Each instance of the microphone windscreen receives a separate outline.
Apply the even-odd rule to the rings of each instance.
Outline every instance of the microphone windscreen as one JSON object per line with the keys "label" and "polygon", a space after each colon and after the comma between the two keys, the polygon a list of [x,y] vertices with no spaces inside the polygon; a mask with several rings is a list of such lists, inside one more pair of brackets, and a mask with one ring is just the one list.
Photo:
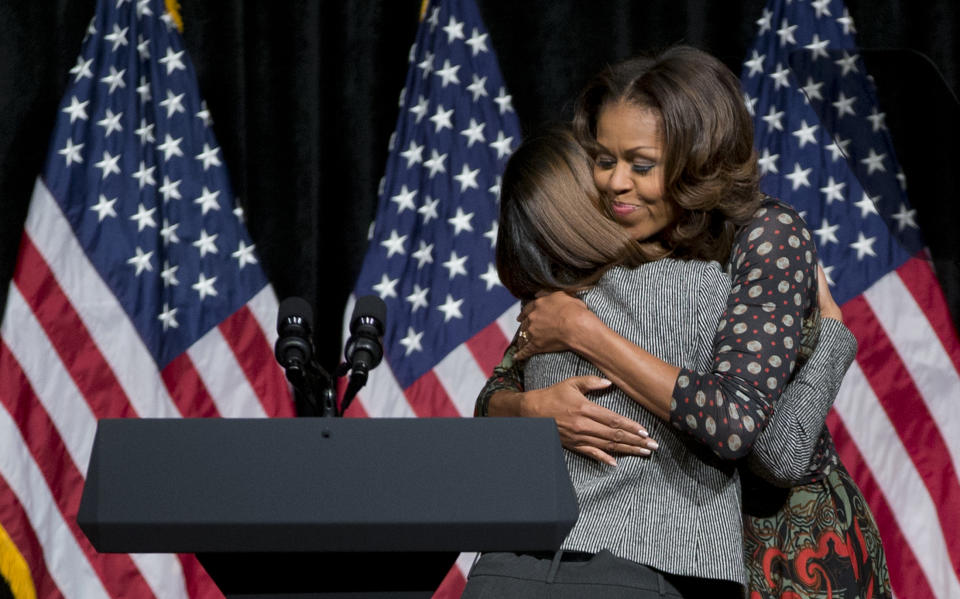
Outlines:
{"label": "microphone windscreen", "polygon": [[300,317],[307,328],[312,330],[313,318],[312,308],[308,302],[300,297],[294,296],[284,299],[280,304],[278,310],[277,327],[278,333],[282,333],[281,328],[293,317]]}
{"label": "microphone windscreen", "polygon": [[377,322],[381,332],[385,330],[386,318],[386,306],[382,299],[376,295],[366,295],[358,298],[351,318],[351,331],[353,331],[359,319],[365,317],[371,317]]}

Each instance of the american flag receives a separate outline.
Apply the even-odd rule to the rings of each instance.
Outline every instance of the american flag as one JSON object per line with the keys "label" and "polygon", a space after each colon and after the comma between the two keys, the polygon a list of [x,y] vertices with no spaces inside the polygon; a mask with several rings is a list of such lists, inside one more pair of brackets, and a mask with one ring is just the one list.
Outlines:
{"label": "american flag", "polygon": [[875,92],[856,45],[854,24],[842,0],[770,0],[757,23],[760,31],[744,64],[741,78],[747,105],[753,116],[764,190],[791,203],[801,211],[816,237],[820,258],[847,324],[859,341],[859,352],[827,421],[842,459],[864,493],[880,529],[895,593],[902,598],[960,597],[960,344],[943,295],[927,259],[916,219]]}
{"label": "american flag", "polygon": [[12,541],[5,556],[22,566],[13,584],[32,586],[40,597],[215,597],[221,595],[192,556],[97,554],[78,527],[75,518],[98,418],[128,417],[247,417],[293,415],[288,387],[272,355],[277,302],[259,264],[230,187],[223,156],[212,132],[209,112],[199,96],[196,77],[174,22],[163,0],[99,0],[58,112],[47,159],[35,186],[0,332],[0,523]]}
{"label": "american flag", "polygon": [[[371,373],[369,382],[348,411],[349,415],[380,417],[451,417],[472,415],[475,398],[500,358],[516,328],[517,302],[499,282],[493,258],[497,231],[499,176],[510,153],[520,142],[520,127],[484,26],[473,0],[439,0],[425,4],[416,39],[409,53],[409,69],[399,103],[400,110],[380,191],[379,204],[368,250],[355,287],[354,297],[377,293],[388,305],[384,363]],[[462,556],[447,582],[461,588],[470,556]],[[345,319],[352,313],[352,305],[347,305]]]}

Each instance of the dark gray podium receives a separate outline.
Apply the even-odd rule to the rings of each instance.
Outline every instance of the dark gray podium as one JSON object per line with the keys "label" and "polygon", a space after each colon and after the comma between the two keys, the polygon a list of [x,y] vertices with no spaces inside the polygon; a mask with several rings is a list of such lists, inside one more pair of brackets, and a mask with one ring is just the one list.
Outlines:
{"label": "dark gray podium", "polygon": [[195,553],[226,597],[429,597],[461,551],[536,551],[557,549],[577,517],[577,508],[553,420],[536,419],[140,419],[99,421],[77,521],[98,552]]}

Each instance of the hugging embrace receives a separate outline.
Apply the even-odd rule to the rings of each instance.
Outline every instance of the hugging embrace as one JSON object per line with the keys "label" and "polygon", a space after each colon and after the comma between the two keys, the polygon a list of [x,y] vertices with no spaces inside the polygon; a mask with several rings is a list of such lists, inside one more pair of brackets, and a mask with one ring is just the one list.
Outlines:
{"label": "hugging embrace", "polygon": [[634,58],[606,68],[589,82],[577,99],[573,123],[550,127],[524,141],[509,160],[502,180],[497,262],[501,282],[523,302],[517,335],[477,400],[475,416],[532,416],[555,418],[581,513],[557,553],[485,553],[473,565],[463,597],[483,597],[891,597],[889,578],[877,527],[863,497],[839,459],[824,421],[857,348],[818,268],[815,246],[805,223],[786,199],[761,194],[751,121],[736,77],[713,56],[679,45],[654,56]]}

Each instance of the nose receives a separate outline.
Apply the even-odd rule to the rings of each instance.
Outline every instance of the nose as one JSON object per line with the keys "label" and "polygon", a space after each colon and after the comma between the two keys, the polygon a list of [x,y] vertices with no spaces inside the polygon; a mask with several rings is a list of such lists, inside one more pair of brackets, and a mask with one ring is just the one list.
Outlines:
{"label": "nose", "polygon": [[620,195],[633,190],[633,182],[630,173],[629,165],[621,161],[619,161],[609,173],[609,178],[607,182],[608,191],[616,195]]}

